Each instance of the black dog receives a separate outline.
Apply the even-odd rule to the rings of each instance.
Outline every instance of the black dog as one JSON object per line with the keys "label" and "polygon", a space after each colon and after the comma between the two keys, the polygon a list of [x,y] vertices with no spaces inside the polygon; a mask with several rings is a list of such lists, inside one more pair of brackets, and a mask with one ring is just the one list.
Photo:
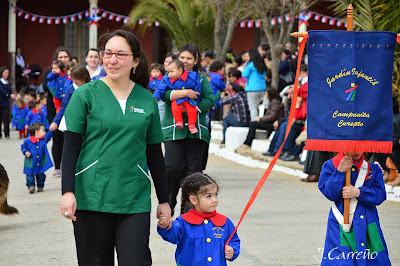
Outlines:
{"label": "black dog", "polygon": [[7,173],[4,167],[0,164],[0,214],[8,215],[12,215],[17,214],[19,213],[17,209],[7,204],[7,195],[9,180]]}

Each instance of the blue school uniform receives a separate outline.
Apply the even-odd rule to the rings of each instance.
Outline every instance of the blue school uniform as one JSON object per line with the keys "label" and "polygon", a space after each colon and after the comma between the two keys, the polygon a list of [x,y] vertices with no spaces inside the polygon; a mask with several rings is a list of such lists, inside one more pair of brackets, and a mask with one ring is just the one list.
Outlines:
{"label": "blue school uniform", "polygon": [[44,121],[45,130],[48,131],[49,129],[49,123],[47,117],[47,107],[45,106],[44,105],[41,109],[41,113],[42,111],[44,118],[45,116],[45,123]]}
{"label": "blue school uniform", "polygon": [[29,110],[28,106],[24,106],[23,108],[18,108],[18,106],[15,110],[15,115],[13,120],[16,120],[12,123],[15,123],[16,130],[24,130],[25,128],[25,121],[27,114],[29,111]]}
{"label": "blue school uniform", "polygon": [[161,81],[163,77],[163,75],[159,75],[157,78],[151,77],[150,76],[149,84],[149,88],[153,91],[151,92],[155,92],[157,88],[161,82]]}
{"label": "blue school uniform", "polygon": [[[376,206],[381,204],[386,198],[386,193],[382,173],[378,165],[374,164],[368,164],[368,172],[363,185],[359,188],[360,192],[350,232],[345,232],[340,226],[331,209],[328,218],[327,231],[324,250],[321,265],[391,265],[385,240],[380,225],[379,218]],[[344,204],[344,200],[342,196],[342,189],[345,179],[345,172],[341,172],[336,169],[344,155],[343,153],[339,153],[335,158],[324,163],[320,176],[318,186],[324,196],[335,203],[339,211],[343,214]],[[363,156],[359,163],[353,165],[351,169],[351,185],[354,186],[364,158]]]}
{"label": "blue school uniform", "polygon": [[54,97],[58,99],[62,99],[65,92],[65,83],[68,78],[68,74],[67,76],[65,72],[63,72],[60,74],[55,74],[52,72],[50,72],[47,77],[48,82],[47,83],[49,90]]}
{"label": "blue school uniform", "polygon": [[[201,91],[201,83],[198,74],[195,72],[185,70],[179,79],[170,79],[167,75],[163,77],[160,83],[154,93],[154,97],[158,99],[162,99],[161,98],[167,90],[176,90],[191,89],[200,93]],[[200,100],[200,94],[195,101],[187,97],[178,99],[176,100],[176,104],[180,104],[186,101],[193,106],[197,106],[197,104]]]}
{"label": "blue school uniform", "polygon": [[46,118],[45,114],[40,110],[40,111],[34,108],[30,110],[27,113],[25,121],[25,125],[29,125],[28,126],[34,123],[40,123],[45,124]]}
{"label": "blue school uniform", "polygon": [[21,150],[24,155],[27,150],[32,154],[29,158],[25,157],[23,173],[27,175],[34,175],[43,173],[53,166],[52,160],[51,159],[47,148],[47,144],[50,140],[54,132],[48,131],[43,139],[38,139],[32,136],[24,140],[21,146]]}
{"label": "blue school uniform", "polygon": [[16,127],[16,114],[18,107],[15,103],[13,103],[11,111],[12,117],[12,128]]}
{"label": "blue school uniform", "polygon": [[[170,229],[157,227],[157,230],[164,240],[177,245],[175,256],[176,263],[179,265],[194,265],[198,266],[207,265],[226,265],[225,253],[224,248],[225,244],[232,233],[235,227],[229,218],[220,214],[215,211],[209,214],[204,214],[192,209],[187,213],[183,214],[176,219]],[[230,261],[236,260],[240,252],[240,240],[236,231],[228,245],[232,247],[234,251],[234,255]]]}
{"label": "blue school uniform", "polygon": [[60,125],[60,123],[67,107],[70,100],[74,91],[79,87],[74,83],[72,83],[66,90],[64,99],[63,99],[60,110],[59,111],[54,118],[52,122],[57,123],[55,124]]}
{"label": "blue school uniform", "polygon": [[[216,111],[219,107],[220,103],[220,97],[221,93],[226,87],[226,85],[224,81],[223,82],[223,77],[218,73],[214,72],[210,72],[209,74],[211,79],[210,82],[210,84],[212,88],[215,100],[215,102],[214,107]],[[210,116],[212,116],[212,110],[210,110]]]}

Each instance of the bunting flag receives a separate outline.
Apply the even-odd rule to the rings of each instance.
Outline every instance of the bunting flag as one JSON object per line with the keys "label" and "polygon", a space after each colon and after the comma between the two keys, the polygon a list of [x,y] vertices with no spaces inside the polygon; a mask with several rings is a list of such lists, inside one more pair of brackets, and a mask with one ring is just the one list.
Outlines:
{"label": "bunting flag", "polygon": [[361,153],[365,152],[384,153],[392,153],[392,126],[393,122],[392,107],[392,80],[394,53],[396,42],[396,33],[390,32],[332,31],[309,31],[308,55],[309,65],[308,72],[309,76],[307,110],[307,140],[305,149],[338,152],[352,152]]}
{"label": "bunting flag", "polygon": [[332,18],[331,20],[330,18],[329,25],[335,25],[336,22],[334,18]]}
{"label": "bunting flag", "polygon": [[257,28],[260,28],[262,24],[262,20],[261,19],[257,19],[256,22],[256,24],[255,24]]}
{"label": "bunting flag", "polygon": [[246,27],[246,21],[242,21],[241,23],[240,21],[240,27],[242,28]]}
{"label": "bunting flag", "polygon": [[160,26],[160,22],[156,21],[155,24],[156,27],[159,27]]}
{"label": "bunting flag", "polygon": [[314,19],[314,20],[319,21],[321,18],[321,14],[315,14]]}
{"label": "bunting flag", "polygon": [[275,25],[276,23],[276,18],[275,17],[271,19],[271,25]]}
{"label": "bunting flag", "polygon": [[290,21],[291,19],[291,15],[288,13],[284,15],[286,21]]}
{"label": "bunting flag", "polygon": [[248,20],[247,23],[247,27],[249,28],[253,28],[254,26],[254,21],[252,20]]}

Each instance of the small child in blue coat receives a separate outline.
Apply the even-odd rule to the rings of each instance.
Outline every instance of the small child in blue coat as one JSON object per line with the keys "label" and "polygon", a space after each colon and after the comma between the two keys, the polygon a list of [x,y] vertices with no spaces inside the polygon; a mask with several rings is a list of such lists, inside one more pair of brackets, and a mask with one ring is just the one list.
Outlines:
{"label": "small child in blue coat", "polygon": [[[191,72],[184,70],[184,64],[180,61],[176,59],[171,62],[168,66],[168,76],[164,76],[161,82],[156,90],[155,89],[154,95],[157,101],[164,95],[167,90],[176,90],[191,89],[197,92],[201,93],[201,84],[199,76],[196,72]],[[185,108],[188,118],[188,126],[190,134],[195,134],[199,132],[196,127],[197,115],[197,105],[201,97],[198,97],[196,101],[189,98],[182,98],[175,100],[171,102],[171,109],[175,122],[175,127],[178,129],[182,129],[184,126],[182,112],[183,114],[183,108]]]}
{"label": "small child in blue coat", "polygon": [[[332,159],[324,163],[320,175],[318,186],[323,195],[333,203],[328,217],[327,232],[321,265],[391,265],[385,240],[380,225],[379,218],[376,206],[380,205],[386,198],[386,194],[385,187],[381,170],[378,165],[365,162],[363,153],[351,153],[351,156],[345,156],[344,153],[340,153]],[[344,199],[350,199],[350,220],[349,225],[344,224],[343,209],[344,211]],[[351,168],[351,186],[344,186],[345,178],[345,171]]]}
{"label": "small child in blue coat", "polygon": [[179,216],[173,223],[171,228],[167,228],[168,224],[167,220],[164,215],[160,215],[160,219],[158,225],[157,230],[164,240],[177,245],[175,256],[176,263],[179,265],[194,265],[198,266],[207,265],[227,265],[226,260],[232,261],[236,259],[240,252],[240,240],[236,231],[227,246],[225,248],[225,244],[235,228],[230,219],[216,212],[216,208],[218,204],[218,192],[219,188],[215,180],[205,174],[199,172],[191,175],[184,180],[182,186],[182,198],[181,213],[183,212],[187,202],[189,202],[195,207],[188,212]]}
{"label": "small child in blue coat", "polygon": [[26,137],[27,136],[25,126],[25,121],[27,114],[29,111],[29,109],[22,98],[19,98],[15,100],[15,107],[16,105],[14,116],[16,131],[17,129],[19,132],[19,138],[21,139]]}
{"label": "small child in blue coat", "polygon": [[68,76],[65,71],[65,64],[61,61],[57,60],[59,61],[55,61],[52,65],[52,72],[49,73],[47,77],[47,85],[49,89],[49,90],[53,96],[53,101],[56,108],[56,113],[58,113],[60,108],[61,108],[62,99],[64,98],[65,90],[65,82],[67,81],[68,77]]}
{"label": "small child in blue coat", "polygon": [[42,109],[45,104],[46,106],[46,101],[48,100],[44,97],[45,98],[40,98],[40,100],[38,101],[33,101],[32,105],[33,107],[32,109],[28,111],[25,120],[25,129],[28,130],[28,128],[31,124],[36,123],[41,123],[45,124],[46,122],[46,114],[42,112],[44,111]]}
{"label": "small child in blue coat", "polygon": [[211,64],[210,69],[210,84],[214,94],[215,102],[214,106],[210,112],[210,117],[214,120],[220,120],[220,111],[221,113],[220,102],[221,92],[223,92],[224,91],[226,87],[226,83],[224,82],[223,75],[225,71],[224,70],[224,64],[222,61],[216,60]]}
{"label": "small child in blue coat", "polygon": [[[163,76],[165,73],[164,67],[160,64],[156,63],[152,63],[150,68],[150,72],[149,89],[154,93],[158,87],[162,80]],[[163,120],[165,112],[165,103],[161,100],[157,100],[158,104],[160,119],[161,124],[163,124]]]}
{"label": "small child in blue coat", "polygon": [[25,157],[24,166],[24,174],[26,174],[27,186],[30,194],[34,193],[35,189],[35,177],[36,175],[37,192],[42,192],[43,190],[44,184],[46,177],[44,173],[53,166],[52,160],[51,159],[47,148],[47,144],[51,138],[54,132],[48,131],[50,132],[46,133],[43,123],[34,123],[30,125],[28,131],[31,136],[25,140],[21,146],[21,150]]}

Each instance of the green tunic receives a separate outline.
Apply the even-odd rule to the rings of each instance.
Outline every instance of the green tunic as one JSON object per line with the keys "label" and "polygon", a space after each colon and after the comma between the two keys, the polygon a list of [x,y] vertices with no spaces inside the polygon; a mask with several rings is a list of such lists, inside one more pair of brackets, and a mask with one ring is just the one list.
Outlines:
{"label": "green tunic", "polygon": [[[206,122],[206,117],[208,109],[214,107],[214,97],[211,86],[206,76],[199,74],[199,77],[201,81],[201,90],[200,101],[197,106],[198,108],[198,113],[197,117],[196,126],[199,132],[195,134],[190,133],[187,126],[182,129],[176,129],[175,126],[173,116],[171,110],[171,104],[170,95],[172,90],[167,91],[162,98],[165,103],[165,113],[164,117],[162,130],[164,135],[164,141],[168,141],[179,140],[187,138],[191,138],[200,139],[208,143],[210,139],[210,136]],[[183,115],[184,122],[186,125],[188,118],[186,114]]]}
{"label": "green tunic", "polygon": [[108,86],[101,79],[86,84],[76,90],[72,96],[65,113],[66,130],[83,135],[83,144],[76,168],[75,181],[75,194],[77,202],[77,209],[104,212],[129,214],[147,212],[151,211],[150,195],[151,191],[151,183],[147,169],[146,148],[148,144],[155,144],[163,141],[157,103],[151,93],[138,84],[134,86],[127,100],[125,114],[121,111],[121,106]]}

